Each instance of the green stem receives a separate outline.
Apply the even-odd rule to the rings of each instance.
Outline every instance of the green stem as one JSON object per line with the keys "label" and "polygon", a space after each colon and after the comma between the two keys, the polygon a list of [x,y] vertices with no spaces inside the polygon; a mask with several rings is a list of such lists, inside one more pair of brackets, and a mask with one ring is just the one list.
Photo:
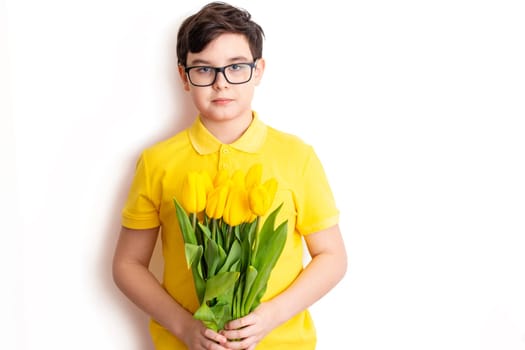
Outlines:
{"label": "green stem", "polygon": [[227,243],[227,247],[228,251],[229,251],[233,242],[232,236],[235,234],[231,231],[233,231],[233,227],[229,225],[228,225],[226,241]]}
{"label": "green stem", "polygon": [[257,251],[259,244],[259,235],[258,235],[260,227],[259,227],[261,223],[260,216],[257,216],[256,221],[256,227],[254,235],[253,249],[251,250],[250,263],[252,266],[254,262],[254,260],[253,262],[255,256],[257,255]]}
{"label": "green stem", "polygon": [[204,245],[204,239],[202,231],[197,225],[197,213],[190,213],[191,216],[193,231],[195,234],[198,246],[199,245]]}
{"label": "green stem", "polygon": [[197,216],[196,213],[192,213],[190,214],[192,221],[192,227],[195,232],[197,220]]}
{"label": "green stem", "polygon": [[217,221],[214,217],[211,221],[212,225],[211,235],[211,239],[214,241],[216,241],[217,222]]}

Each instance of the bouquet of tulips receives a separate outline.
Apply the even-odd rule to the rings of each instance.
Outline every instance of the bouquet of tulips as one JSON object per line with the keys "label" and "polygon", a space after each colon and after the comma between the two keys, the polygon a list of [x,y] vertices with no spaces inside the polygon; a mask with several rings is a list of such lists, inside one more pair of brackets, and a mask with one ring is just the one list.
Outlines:
{"label": "bouquet of tulips", "polygon": [[228,321],[247,315],[259,305],[266,290],[270,275],[285,245],[287,233],[287,220],[275,227],[275,221],[282,204],[266,215],[273,203],[277,188],[277,181],[273,178],[261,183],[262,165],[256,164],[245,173],[237,171],[230,176],[226,171],[219,171],[214,179],[206,172],[191,172],[187,174],[183,185],[180,203],[174,199],[177,215],[185,244],[185,254],[187,265],[191,269],[200,307],[196,310],[194,317],[202,321],[208,327],[216,331],[222,329]]}

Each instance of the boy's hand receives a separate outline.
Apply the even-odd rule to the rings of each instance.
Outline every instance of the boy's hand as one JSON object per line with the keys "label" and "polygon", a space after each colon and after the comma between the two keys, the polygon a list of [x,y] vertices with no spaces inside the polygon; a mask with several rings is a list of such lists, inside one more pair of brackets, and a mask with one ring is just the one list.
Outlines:
{"label": "boy's hand", "polygon": [[202,322],[195,320],[195,322],[191,322],[184,335],[182,339],[186,346],[191,350],[231,350],[224,345],[227,343],[227,338],[224,336],[210,329],[206,328]]}
{"label": "boy's hand", "polygon": [[253,350],[258,343],[272,330],[277,326],[273,321],[272,313],[268,304],[263,303],[251,313],[241,318],[231,321],[225,325],[225,329],[219,332],[229,340],[225,345],[228,349],[236,350],[240,349]]}

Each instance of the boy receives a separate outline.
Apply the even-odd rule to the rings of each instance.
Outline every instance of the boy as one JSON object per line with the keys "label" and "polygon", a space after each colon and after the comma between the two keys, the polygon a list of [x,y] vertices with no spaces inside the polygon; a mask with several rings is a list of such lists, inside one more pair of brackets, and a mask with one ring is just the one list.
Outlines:
{"label": "boy", "polygon": [[[151,316],[150,330],[156,350],[197,349],[233,350],[238,349],[314,349],[316,341],[314,327],[307,308],[333,288],[342,278],[346,270],[346,255],[338,224],[338,211],[321,165],[312,148],[296,137],[265,126],[251,107],[253,94],[263,75],[265,64],[262,54],[263,31],[250,17],[250,13],[223,3],[210,3],[184,21],[179,30],[177,48],[180,78],[199,113],[193,125],[176,135],[145,150],[138,161],[136,172],[122,215],[122,227],[114,258],[113,271],[116,284],[135,304]],[[287,243],[273,271],[262,304],[249,315],[228,323],[223,331],[213,332],[191,316],[198,306],[191,273],[186,266],[183,239],[178,226],[173,200],[180,197],[182,182],[188,171],[205,170],[213,176],[221,169],[245,171],[256,163],[261,163],[265,172],[262,178],[275,177],[279,184],[275,204],[285,202],[279,215],[288,221]],[[164,265],[164,276],[162,284],[147,270],[160,227],[162,234]],[[312,259],[306,267],[302,266],[303,238]]]}

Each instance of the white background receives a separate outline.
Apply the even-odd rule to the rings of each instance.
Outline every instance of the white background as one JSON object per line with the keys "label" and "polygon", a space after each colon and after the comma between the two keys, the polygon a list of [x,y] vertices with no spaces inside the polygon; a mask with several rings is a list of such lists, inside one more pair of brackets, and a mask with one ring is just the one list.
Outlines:
{"label": "white background", "polygon": [[[237,1],[232,3],[247,8],[266,31],[267,70],[253,105],[266,123],[298,135],[316,148],[331,182],[341,211],[341,225],[349,255],[349,270],[342,283],[311,309],[317,324],[320,349],[383,349],[524,350],[525,346],[525,14],[523,1],[336,1],[295,2]],[[186,127],[195,115],[175,73],[175,33],[182,19],[200,8],[204,1],[134,1],[112,0],[70,1],[0,0],[1,228],[0,349],[103,349],[151,350],[146,316],[122,296],[111,281],[110,266],[119,227],[120,212],[140,150]],[[157,256],[153,268],[160,264]]]}

